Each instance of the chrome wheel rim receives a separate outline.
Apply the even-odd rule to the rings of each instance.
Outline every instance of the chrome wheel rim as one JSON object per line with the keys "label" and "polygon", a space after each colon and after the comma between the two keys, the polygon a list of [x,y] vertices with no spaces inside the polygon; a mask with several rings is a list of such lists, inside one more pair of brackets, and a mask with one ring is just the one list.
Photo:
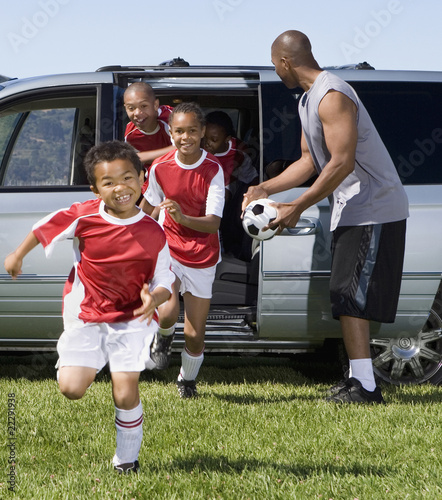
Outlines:
{"label": "chrome wheel rim", "polygon": [[442,321],[440,317],[435,311],[431,310],[427,321],[423,329],[414,337],[386,338],[374,339],[370,340],[374,372],[377,376],[383,380],[396,385],[403,384],[419,384],[429,381],[442,367]]}

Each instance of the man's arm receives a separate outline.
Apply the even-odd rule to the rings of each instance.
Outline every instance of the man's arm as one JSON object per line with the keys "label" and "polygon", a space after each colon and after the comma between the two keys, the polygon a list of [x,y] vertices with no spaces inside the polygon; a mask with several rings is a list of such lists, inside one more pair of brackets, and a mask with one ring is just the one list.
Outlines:
{"label": "man's arm", "polygon": [[357,140],[357,108],[353,101],[340,92],[332,91],[325,95],[319,106],[319,116],[323,126],[325,142],[330,155],[330,159],[314,183],[300,196],[295,200],[289,203],[280,203],[276,204],[278,215],[269,227],[273,228],[279,226],[278,233],[287,227],[295,227],[302,213],[308,208],[330,195],[354,169]]}
{"label": "man's arm", "polygon": [[332,91],[325,95],[319,106],[319,116],[323,126],[325,142],[330,155],[330,159],[317,179],[307,191],[292,203],[298,208],[299,213],[330,195],[354,169],[356,148],[358,136],[357,129],[357,108],[353,101],[340,92]]}
{"label": "man's arm", "polygon": [[293,188],[302,184],[312,177],[316,172],[315,166],[303,134],[301,140],[301,149],[302,153],[300,159],[288,166],[282,173],[275,177],[259,184],[255,186],[250,186],[244,197],[242,205],[242,211],[252,200],[263,198],[267,198],[273,194]]}

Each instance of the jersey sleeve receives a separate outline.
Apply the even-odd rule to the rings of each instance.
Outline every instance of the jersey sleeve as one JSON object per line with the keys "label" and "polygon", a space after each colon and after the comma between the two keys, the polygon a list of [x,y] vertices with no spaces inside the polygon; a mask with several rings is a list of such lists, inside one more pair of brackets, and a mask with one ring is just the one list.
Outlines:
{"label": "jersey sleeve", "polygon": [[218,165],[219,167],[217,174],[213,178],[210,184],[207,197],[206,204],[206,210],[205,215],[214,215],[222,217],[224,205],[225,197],[224,175],[222,167]]}
{"label": "jersey sleeve", "polygon": [[172,293],[172,287],[175,280],[175,276],[171,269],[170,253],[169,248],[167,242],[166,242],[162,250],[159,252],[155,269],[154,275],[149,284],[150,291],[152,292],[156,288],[160,286],[165,288]]}
{"label": "jersey sleeve", "polygon": [[165,196],[161,188],[156,179],[156,175],[155,174],[156,170],[156,166],[157,165],[153,164],[149,171],[148,180],[148,185],[146,190],[144,194],[145,199],[148,201],[151,206],[156,206],[164,200]]}
{"label": "jersey sleeve", "polygon": [[31,229],[45,250],[46,258],[51,256],[56,243],[75,236],[75,231],[77,226],[78,218],[77,209],[80,204],[74,204],[71,208],[59,210],[48,215],[36,223]]}
{"label": "jersey sleeve", "polygon": [[161,120],[167,123],[168,123],[169,117],[173,110],[174,109],[170,106],[166,105],[160,105],[158,109],[158,116],[159,120]]}

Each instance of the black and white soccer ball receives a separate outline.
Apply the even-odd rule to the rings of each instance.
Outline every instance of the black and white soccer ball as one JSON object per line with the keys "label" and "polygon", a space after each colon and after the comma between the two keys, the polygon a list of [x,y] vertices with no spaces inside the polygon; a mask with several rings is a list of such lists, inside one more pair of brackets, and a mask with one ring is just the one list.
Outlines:
{"label": "black and white soccer ball", "polygon": [[269,199],[257,199],[248,204],[244,211],[242,222],[245,232],[253,238],[259,240],[266,240],[272,238],[275,234],[278,228],[272,229],[268,229],[262,232],[262,228],[266,226],[274,220],[277,216],[277,212],[275,207],[270,205],[273,201]]}

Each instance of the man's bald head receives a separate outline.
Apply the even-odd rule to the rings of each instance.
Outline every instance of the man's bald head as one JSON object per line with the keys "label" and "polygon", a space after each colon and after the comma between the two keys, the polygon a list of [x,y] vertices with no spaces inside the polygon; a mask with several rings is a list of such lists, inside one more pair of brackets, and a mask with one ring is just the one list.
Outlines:
{"label": "man's bald head", "polygon": [[311,49],[311,45],[310,41],[306,35],[299,31],[293,30],[288,30],[277,37],[272,45],[272,60],[274,56],[279,59],[284,58],[288,59],[294,66],[310,64],[314,60]]}

